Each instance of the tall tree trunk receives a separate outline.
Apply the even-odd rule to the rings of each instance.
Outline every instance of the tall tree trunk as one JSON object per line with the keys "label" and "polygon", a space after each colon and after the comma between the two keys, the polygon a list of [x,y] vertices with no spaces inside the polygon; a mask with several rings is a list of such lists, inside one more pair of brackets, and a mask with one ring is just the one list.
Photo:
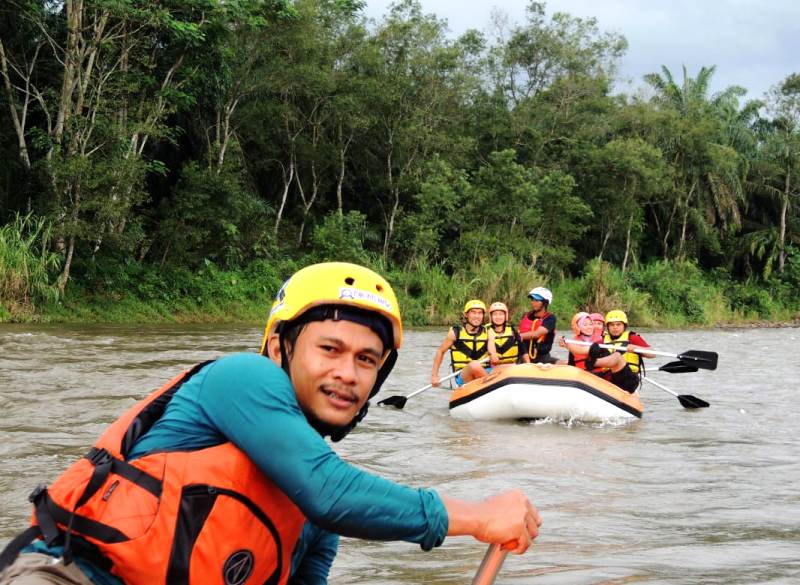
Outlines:
{"label": "tall tree trunk", "polygon": [[788,167],[785,179],[784,191],[782,199],[779,233],[779,246],[778,267],[779,273],[783,273],[785,265],[786,254],[785,245],[787,218],[790,198],[791,176],[791,169]]}
{"label": "tall tree trunk", "polygon": [[625,273],[629,256],[631,244],[631,234],[633,218],[633,214],[629,216],[627,229],[626,234],[626,238],[625,251],[623,260],[622,265],[622,270],[623,274]]}
{"label": "tall tree trunk", "polygon": [[353,132],[348,136],[347,140],[343,140],[343,134],[342,123],[340,122],[338,126],[338,137],[339,147],[338,151],[339,157],[339,170],[336,185],[337,211],[340,217],[343,217],[343,185],[346,169],[346,154],[351,142],[353,139]]}
{"label": "tall tree trunk", "polygon": [[12,120],[17,137],[19,156],[26,170],[31,170],[31,165],[26,136],[27,113],[30,102],[30,82],[41,45],[37,46],[32,62],[25,73],[24,82],[24,90],[23,105],[18,113],[14,91],[10,76],[7,58],[2,40],[0,38],[0,71],[3,77],[5,90]]}
{"label": "tall tree trunk", "polygon": [[613,232],[613,228],[609,227],[605,232],[601,243],[601,247],[598,255],[598,259],[602,262],[603,256],[608,242]]}
{"label": "tall tree trunk", "polygon": [[282,167],[283,189],[280,206],[277,212],[273,232],[274,237],[277,242],[279,226],[281,221],[288,197],[289,190],[294,178],[295,170],[295,165],[294,154],[290,153],[289,168]]}
{"label": "tall tree trunk", "polygon": [[398,187],[392,190],[393,199],[392,206],[388,215],[387,222],[387,228],[385,234],[383,249],[383,256],[384,262],[388,261],[388,255],[390,243],[392,239],[396,220],[397,213],[399,208],[400,191]]}

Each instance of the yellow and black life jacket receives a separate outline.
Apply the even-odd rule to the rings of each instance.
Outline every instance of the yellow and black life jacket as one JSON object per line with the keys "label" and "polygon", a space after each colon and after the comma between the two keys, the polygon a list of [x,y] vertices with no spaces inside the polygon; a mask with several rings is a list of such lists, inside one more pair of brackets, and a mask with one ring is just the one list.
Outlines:
{"label": "yellow and black life jacket", "polygon": [[[604,344],[612,344],[619,348],[624,348],[628,346],[630,342],[629,339],[632,332],[626,329],[618,338],[612,339],[609,333],[604,333]],[[628,362],[631,371],[635,373],[639,373],[641,368],[641,357],[637,352],[627,351],[623,355],[626,362]]]}
{"label": "yellow and black life jacket", "polygon": [[499,356],[499,364],[518,363],[520,355],[519,348],[520,337],[518,332],[513,326],[506,324],[504,331],[500,333],[495,332],[495,347],[496,351]]}
{"label": "yellow and black life jacket", "polygon": [[453,371],[457,371],[465,367],[471,360],[480,360],[487,356],[487,352],[488,332],[486,327],[481,325],[474,335],[467,332],[466,327],[458,326],[454,326],[453,330],[455,334],[456,340],[450,347],[451,360],[451,364]]}
{"label": "yellow and black life jacket", "polygon": [[292,554],[305,520],[301,510],[231,442],[192,451],[155,452],[129,461],[126,456],[138,437],[142,436],[161,416],[178,388],[205,364],[201,364],[175,378],[121,416],[103,434],[88,454],[70,467],[49,486],[41,486],[31,495],[34,505],[33,526],[14,541],[27,534],[43,538],[48,543],[65,543],[65,558],[75,552],[132,585],[264,583],[282,585],[288,582]]}

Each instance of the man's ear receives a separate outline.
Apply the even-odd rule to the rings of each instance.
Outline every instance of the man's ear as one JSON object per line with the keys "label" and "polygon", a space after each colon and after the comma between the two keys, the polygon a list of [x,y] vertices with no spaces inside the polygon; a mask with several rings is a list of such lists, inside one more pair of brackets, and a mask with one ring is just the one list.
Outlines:
{"label": "man's ear", "polygon": [[267,341],[267,356],[275,363],[279,366],[283,365],[282,364],[280,346],[280,339],[278,333],[274,333],[270,335]]}

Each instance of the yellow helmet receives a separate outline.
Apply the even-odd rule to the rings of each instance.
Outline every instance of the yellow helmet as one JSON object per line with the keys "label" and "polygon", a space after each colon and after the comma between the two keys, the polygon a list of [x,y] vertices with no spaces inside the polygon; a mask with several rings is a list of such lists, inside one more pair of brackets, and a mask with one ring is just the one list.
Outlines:
{"label": "yellow helmet", "polygon": [[388,319],[393,332],[393,348],[386,349],[398,349],[402,342],[402,320],[397,300],[392,288],[384,278],[370,269],[355,264],[339,262],[326,262],[312,265],[299,270],[286,281],[278,292],[269,314],[261,347],[261,353],[264,353],[268,337],[275,331],[280,323],[295,319],[313,307],[324,305],[344,305],[376,312]]}
{"label": "yellow helmet", "polygon": [[480,309],[486,313],[486,307],[484,303],[480,300],[476,299],[473,299],[468,301],[465,305],[463,310],[463,314],[467,313],[472,309],[476,309],[474,308]]}
{"label": "yellow helmet", "polygon": [[613,310],[606,313],[605,320],[606,324],[614,322],[621,322],[627,325],[629,321],[625,312],[621,310]]}

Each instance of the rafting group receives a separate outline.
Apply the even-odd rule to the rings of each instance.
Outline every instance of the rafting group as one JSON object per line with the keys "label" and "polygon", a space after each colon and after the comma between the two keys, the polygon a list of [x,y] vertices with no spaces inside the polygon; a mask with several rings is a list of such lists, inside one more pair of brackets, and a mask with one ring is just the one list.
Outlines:
{"label": "rafting group", "polygon": [[[572,337],[560,337],[559,346],[568,350],[568,359],[560,360],[551,355],[556,333],[557,318],[548,310],[553,298],[552,292],[544,287],[535,287],[527,294],[532,308],[523,315],[516,327],[509,322],[509,310],[504,302],[493,302],[487,311],[484,301],[476,299],[468,301],[463,308],[461,323],[450,328],[434,357],[430,385],[435,387],[440,385],[439,370],[445,355],[449,351],[455,386],[460,386],[506,368],[513,364],[529,363],[570,365],[603,378],[631,394],[638,390],[644,370],[643,358],[655,357],[646,351],[650,346],[640,335],[629,329],[627,314],[618,308],[605,313],[577,312],[571,320]],[[487,312],[489,321],[486,325]]]}

